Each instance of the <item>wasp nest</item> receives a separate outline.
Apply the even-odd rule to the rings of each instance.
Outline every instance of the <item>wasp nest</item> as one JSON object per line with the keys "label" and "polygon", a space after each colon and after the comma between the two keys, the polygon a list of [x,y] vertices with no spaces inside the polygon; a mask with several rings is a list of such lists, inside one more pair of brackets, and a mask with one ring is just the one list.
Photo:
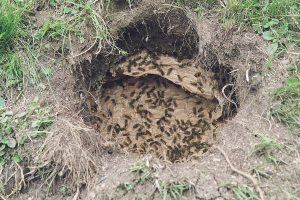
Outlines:
{"label": "wasp nest", "polygon": [[113,76],[122,74],[121,78],[107,83],[103,85],[102,89],[93,95],[97,98],[92,114],[97,120],[96,127],[106,139],[117,143],[123,148],[131,152],[142,153],[153,153],[162,158],[167,159],[173,162],[186,160],[188,158],[200,155],[208,149],[214,142],[216,126],[215,125],[217,121],[222,115],[223,107],[222,105],[223,99],[216,87],[217,83],[213,79],[213,75],[209,72],[204,70],[196,61],[190,60],[181,60],[165,55],[152,55],[143,50],[142,52],[128,58],[125,62],[121,63],[115,68],[111,70]]}

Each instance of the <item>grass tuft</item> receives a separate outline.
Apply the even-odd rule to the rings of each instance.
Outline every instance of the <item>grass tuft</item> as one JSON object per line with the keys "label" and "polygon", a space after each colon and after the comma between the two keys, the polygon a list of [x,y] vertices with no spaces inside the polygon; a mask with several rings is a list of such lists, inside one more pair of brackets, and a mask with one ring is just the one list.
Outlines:
{"label": "grass tuft", "polygon": [[20,29],[21,22],[22,10],[20,9],[13,3],[12,4],[10,0],[1,0],[0,5],[0,54],[3,54],[7,49],[12,48],[13,45],[19,33]]}
{"label": "grass tuft", "polygon": [[299,38],[300,34],[300,24],[299,20],[300,16],[300,2],[297,0],[266,0],[262,1],[252,0],[228,0],[223,9],[222,10],[224,17],[223,21],[233,21],[237,24],[242,25],[250,25],[258,33],[262,35],[265,40],[270,42],[270,45],[267,49],[268,53],[274,56],[281,53],[284,50],[290,45],[299,46],[300,42]]}
{"label": "grass tuft", "polygon": [[153,178],[152,175],[153,171],[152,170],[146,163],[147,162],[138,162],[136,163],[130,167],[130,171],[133,175],[134,176],[133,181],[129,182],[124,182],[118,185],[117,187],[116,194],[118,197],[122,197],[126,195],[129,191],[133,190],[137,185],[146,183],[147,181],[152,182]]}
{"label": "grass tuft", "polygon": [[227,184],[225,187],[233,192],[238,200],[261,200],[256,192],[253,191],[249,186],[245,185],[241,185]]}
{"label": "grass tuft", "polygon": [[189,183],[185,181],[183,182],[160,182],[157,186],[158,189],[161,195],[163,200],[167,200],[170,199],[175,200],[179,199],[182,195],[193,188],[193,186]]}
{"label": "grass tuft", "polygon": [[4,165],[9,161],[20,162],[25,155],[21,155],[20,148],[27,142],[45,135],[45,129],[52,124],[53,120],[50,114],[50,110],[47,106],[43,106],[36,98],[26,110],[27,111],[15,113],[10,110],[4,108],[0,110],[0,163],[0,167]]}
{"label": "grass tuft", "polygon": [[296,130],[300,128],[300,71],[299,73],[300,67],[300,61],[295,67],[289,68],[290,74],[291,75],[287,78],[282,86],[274,91],[274,97],[279,103],[274,106],[272,110],[272,114],[280,121],[286,125],[292,130]]}
{"label": "grass tuft", "polygon": [[255,145],[255,154],[259,156],[263,156],[267,161],[272,163],[276,165],[283,164],[285,164],[285,162],[275,157],[274,154],[277,151],[281,151],[283,150],[283,146],[279,144],[272,139],[268,137],[261,135],[259,135],[260,139],[260,141],[259,143]]}

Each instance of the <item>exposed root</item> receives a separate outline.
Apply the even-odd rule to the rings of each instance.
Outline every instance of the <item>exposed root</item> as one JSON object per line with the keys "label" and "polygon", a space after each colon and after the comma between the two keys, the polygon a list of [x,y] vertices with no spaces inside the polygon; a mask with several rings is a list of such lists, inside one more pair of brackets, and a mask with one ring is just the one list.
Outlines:
{"label": "exposed root", "polygon": [[234,86],[234,84],[229,84],[225,85],[222,89],[222,93],[225,99],[231,103],[234,104],[235,108],[238,109],[238,107],[236,103],[237,102],[235,102],[228,97],[227,97],[225,93],[225,89],[229,86]]}
{"label": "exposed root", "polygon": [[77,200],[79,195],[79,190],[80,192],[79,187],[77,187],[76,192],[73,198],[73,200]]}
{"label": "exposed root", "polygon": [[47,180],[50,180],[61,177],[70,179],[70,185],[74,186],[74,189],[79,187],[83,184],[88,184],[97,170],[100,162],[99,149],[98,145],[100,144],[99,135],[95,134],[90,128],[88,128],[80,122],[77,122],[76,125],[65,119],[61,119],[57,122],[57,126],[64,126],[64,129],[61,128],[57,130],[66,130],[61,132],[54,132],[47,137],[44,144],[36,157],[34,170],[30,172],[31,174],[44,167],[50,167],[52,171]]}
{"label": "exposed root", "polygon": [[259,188],[259,184],[258,182],[254,177],[249,174],[238,169],[233,166],[227,155],[224,150],[217,146],[216,147],[222,154],[225,158],[232,171],[233,171],[243,176],[251,181],[259,195],[261,200],[262,200],[266,199],[264,197],[264,193],[260,187]]}

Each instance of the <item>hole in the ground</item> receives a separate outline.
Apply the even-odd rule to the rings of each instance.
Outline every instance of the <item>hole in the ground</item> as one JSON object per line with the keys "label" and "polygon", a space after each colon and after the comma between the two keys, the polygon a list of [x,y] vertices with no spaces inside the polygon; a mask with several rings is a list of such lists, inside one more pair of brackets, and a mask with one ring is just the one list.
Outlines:
{"label": "hole in the ground", "polygon": [[203,66],[199,59],[195,59],[197,55],[199,39],[196,31],[182,11],[174,11],[162,14],[154,15],[136,22],[121,30],[117,45],[129,54],[125,56],[112,55],[107,57],[100,55],[81,71],[89,92],[86,93],[87,100],[84,105],[85,112],[83,114],[87,123],[93,125],[106,140],[113,141],[121,147],[131,152],[142,153],[153,153],[160,157],[174,162],[181,161],[198,156],[207,151],[214,142],[216,137],[215,132],[219,123],[226,118],[233,116],[236,112],[236,105],[229,104],[228,99],[237,103],[237,93],[231,85],[236,80],[231,76],[229,68],[216,64],[212,66]]}

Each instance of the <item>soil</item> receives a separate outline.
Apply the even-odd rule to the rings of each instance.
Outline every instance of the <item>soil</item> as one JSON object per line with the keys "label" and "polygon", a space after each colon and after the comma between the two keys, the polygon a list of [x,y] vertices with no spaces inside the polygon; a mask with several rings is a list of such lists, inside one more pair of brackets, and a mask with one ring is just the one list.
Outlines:
{"label": "soil", "polygon": [[[56,115],[55,123],[44,147],[52,147],[42,160],[56,163],[55,168],[61,175],[50,192],[39,188],[40,181],[34,181],[13,199],[44,199],[47,192],[47,199],[72,199],[76,196],[80,199],[117,199],[115,192],[118,185],[131,180],[130,166],[140,160],[145,160],[155,170],[154,174],[157,180],[170,181],[179,181],[186,180],[193,185],[193,189],[183,196],[182,199],[235,199],[233,193],[224,186],[229,183],[253,186],[251,182],[239,174],[233,173],[222,154],[214,147],[218,146],[224,150],[235,167],[255,176],[252,169],[258,169],[271,175],[266,178],[260,176],[260,186],[269,199],[287,199],[287,194],[293,192],[295,196],[300,195],[300,181],[295,172],[299,169],[300,157],[291,146],[294,140],[288,130],[272,119],[270,112],[273,90],[280,85],[286,74],[287,65],[295,59],[288,55],[275,63],[272,72],[263,67],[269,56],[265,53],[266,45],[259,36],[249,31],[239,32],[234,30],[224,31],[215,16],[198,18],[191,12],[154,2],[144,1],[137,6],[129,10],[118,8],[118,12],[110,16],[110,26],[114,28],[117,39],[116,45],[128,53],[121,55],[108,48],[96,55],[90,53],[77,58],[79,62],[72,66],[72,72],[54,64],[55,73],[49,83],[45,83],[49,96],[44,91],[40,94],[48,103],[53,105],[53,111]],[[285,151],[274,152],[274,155],[288,164],[275,166],[265,162],[264,158],[253,153],[256,145],[259,141],[259,135],[265,135],[285,146]],[[154,191],[154,184],[143,184],[120,199],[134,199],[139,195],[143,195],[149,199],[162,199],[158,191]],[[172,126],[177,124],[188,125],[189,134],[195,133],[189,145],[185,137],[185,132],[174,130]],[[65,183],[72,185],[71,190],[65,197],[57,192],[60,186]],[[23,95],[24,101],[17,104],[20,107],[31,101],[34,88]],[[156,88],[152,92],[161,97],[156,99],[151,94],[147,95],[151,88]],[[155,123],[167,115],[173,115],[162,123]],[[177,133],[170,136],[160,127]],[[150,64],[141,63],[143,58],[150,58]],[[130,103],[138,97],[138,101],[131,108]],[[154,67],[153,60],[161,67]],[[136,130],[142,124],[144,129]],[[161,105],[152,104],[157,100]],[[199,71],[202,76],[195,76]]]}

